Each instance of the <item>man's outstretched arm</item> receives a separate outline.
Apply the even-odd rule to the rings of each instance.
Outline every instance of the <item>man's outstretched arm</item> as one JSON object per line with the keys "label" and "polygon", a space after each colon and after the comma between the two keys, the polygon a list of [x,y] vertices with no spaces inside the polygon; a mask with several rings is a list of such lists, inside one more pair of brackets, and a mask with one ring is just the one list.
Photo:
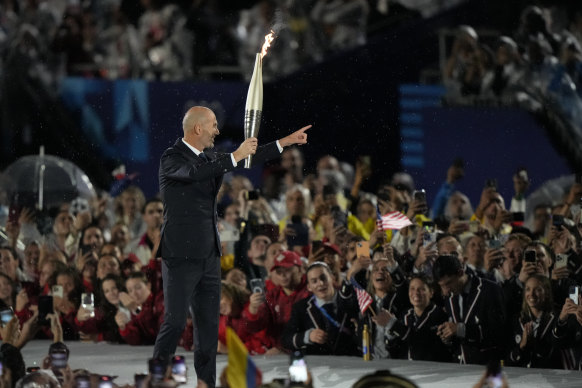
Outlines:
{"label": "man's outstretched arm", "polygon": [[305,133],[308,129],[312,127],[312,125],[309,125],[302,128],[279,140],[279,144],[283,147],[290,146],[296,144],[301,145],[307,143],[307,133]]}

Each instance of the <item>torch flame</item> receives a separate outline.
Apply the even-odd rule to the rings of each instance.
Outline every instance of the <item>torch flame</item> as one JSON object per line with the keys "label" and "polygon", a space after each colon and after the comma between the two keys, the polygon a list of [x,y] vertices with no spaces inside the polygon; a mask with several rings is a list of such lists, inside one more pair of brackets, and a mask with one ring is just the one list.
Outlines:
{"label": "torch flame", "polygon": [[265,37],[265,42],[262,47],[261,52],[261,60],[267,53],[267,51],[269,47],[270,47],[272,42],[275,38],[275,34],[273,30],[271,30],[271,32],[267,35]]}

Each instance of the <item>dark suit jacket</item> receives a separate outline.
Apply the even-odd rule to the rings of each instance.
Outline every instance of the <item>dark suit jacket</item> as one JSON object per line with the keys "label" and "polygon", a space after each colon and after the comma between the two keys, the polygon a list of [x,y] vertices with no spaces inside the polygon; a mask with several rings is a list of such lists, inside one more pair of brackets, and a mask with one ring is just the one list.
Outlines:
{"label": "dark suit jacket", "polygon": [[[312,295],[294,304],[291,312],[291,316],[285,327],[281,340],[282,345],[289,350],[300,350],[306,354],[327,355],[362,355],[352,319],[357,319],[359,310],[356,296],[351,286],[344,285],[342,291],[338,291],[337,300],[337,312],[332,316],[342,327],[342,332],[332,324],[328,320],[316,305]],[[304,341],[305,332],[317,328],[327,331],[328,337],[327,344],[309,344]]]}
{"label": "dark suit jacket", "polygon": [[[188,258],[208,258],[214,251],[219,257],[221,253],[220,242],[217,227],[217,203],[216,196],[221,185],[224,174],[235,169],[232,162],[230,154],[210,151],[205,152],[211,161],[205,162],[183,143],[180,137],[174,144],[164,152],[161,158],[159,172],[160,192],[164,207],[164,222],[162,227],[160,247],[156,255],[167,259],[175,257]],[[257,164],[278,156],[279,152],[276,143],[272,142],[258,148],[256,153],[253,157],[253,163]],[[237,167],[243,166],[244,161],[240,161]]]}
{"label": "dark suit jacket", "polygon": [[437,327],[448,320],[448,316],[441,308],[431,303],[424,311],[421,317],[415,318],[414,309],[409,309],[402,319],[397,321],[389,332],[397,338],[392,339],[389,344],[389,350],[391,355],[395,358],[403,358],[411,360],[420,360],[446,362],[451,362],[451,356],[450,351],[437,334]]}
{"label": "dark suit jacket", "polygon": [[[382,308],[388,311],[399,319],[402,318],[411,306],[408,295],[408,289],[409,283],[404,274],[399,266],[391,275],[395,286],[395,289],[388,292],[381,301],[381,308]],[[377,304],[376,300],[363,315],[360,312],[360,318],[358,328],[358,335],[361,341],[363,337],[362,334],[364,324],[368,325],[370,329],[372,339],[376,338],[376,332],[378,329],[376,323],[372,320],[373,316],[370,310],[374,310],[374,313],[378,312]],[[372,340],[370,346],[373,353],[375,344],[374,340]],[[396,283],[394,279],[399,279],[399,283]],[[386,345],[388,345],[388,339],[385,338]]]}
{"label": "dark suit jacket", "polygon": [[464,364],[485,364],[492,359],[499,359],[503,357],[503,344],[506,326],[506,316],[502,288],[495,283],[483,278],[468,275],[472,280],[469,293],[463,297],[463,306],[464,316],[460,318],[458,296],[452,295],[445,300],[445,309],[449,317],[454,323],[465,323],[465,337],[461,339],[454,337],[453,343],[454,361]]}

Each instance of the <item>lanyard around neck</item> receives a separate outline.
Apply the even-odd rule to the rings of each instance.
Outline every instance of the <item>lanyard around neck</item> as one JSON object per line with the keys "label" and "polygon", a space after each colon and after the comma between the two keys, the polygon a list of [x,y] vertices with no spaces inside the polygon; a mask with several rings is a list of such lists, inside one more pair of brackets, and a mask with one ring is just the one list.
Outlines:
{"label": "lanyard around neck", "polygon": [[327,320],[337,328],[340,328],[340,324],[332,317],[329,314],[324,308],[320,306],[316,303],[315,296],[312,296],[312,301],[316,307],[317,307]]}

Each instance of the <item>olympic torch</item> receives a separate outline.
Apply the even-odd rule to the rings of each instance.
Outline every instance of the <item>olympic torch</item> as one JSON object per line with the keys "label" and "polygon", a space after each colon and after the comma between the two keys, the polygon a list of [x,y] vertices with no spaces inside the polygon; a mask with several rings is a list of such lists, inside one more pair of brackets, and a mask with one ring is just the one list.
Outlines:
{"label": "olympic torch", "polygon": [[[269,47],[274,38],[274,33],[272,30],[271,33],[266,36],[261,52],[256,54],[255,63],[246,99],[244,125],[244,132],[245,140],[251,137],[258,137],[263,107],[263,92],[262,69],[262,59],[266,54]],[[250,155],[245,159],[245,163],[244,167],[248,169],[251,168],[252,159],[252,155]]]}

